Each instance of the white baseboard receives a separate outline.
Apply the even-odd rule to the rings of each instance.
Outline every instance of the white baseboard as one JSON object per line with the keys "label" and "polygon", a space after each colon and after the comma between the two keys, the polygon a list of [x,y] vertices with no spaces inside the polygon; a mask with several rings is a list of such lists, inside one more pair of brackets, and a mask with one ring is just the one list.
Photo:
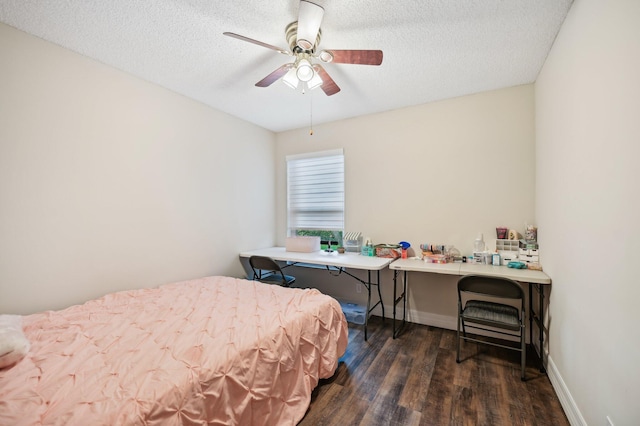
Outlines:
{"label": "white baseboard", "polygon": [[[453,330],[457,330],[457,319],[454,317],[424,312],[409,309],[407,313],[407,321],[424,325],[427,325],[445,329]],[[400,319],[402,315],[401,309],[396,316]]]}
{"label": "white baseboard", "polygon": [[[408,309],[406,320],[414,323],[452,330],[456,330],[457,328],[456,317],[454,317],[424,312]],[[393,318],[393,307],[385,305],[385,318]],[[372,312],[373,315],[382,316],[382,311],[379,305]],[[403,314],[403,309],[397,309],[396,316],[397,319],[401,319]]]}
{"label": "white baseboard", "polygon": [[547,374],[569,421],[572,426],[587,426],[587,423],[584,419],[565,383],[557,369],[550,355],[547,359]]}

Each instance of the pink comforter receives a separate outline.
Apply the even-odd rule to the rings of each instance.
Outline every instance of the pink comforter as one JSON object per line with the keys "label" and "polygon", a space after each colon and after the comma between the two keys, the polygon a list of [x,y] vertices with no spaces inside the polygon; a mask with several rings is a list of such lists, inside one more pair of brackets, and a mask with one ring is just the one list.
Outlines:
{"label": "pink comforter", "polygon": [[309,404],[311,392],[321,378],[331,377],[347,344],[347,324],[338,302],[316,290],[291,289],[228,277],[210,277],[157,288],[119,292],[60,311],[50,311],[23,317],[24,332],[31,342],[31,353],[14,367],[0,371],[0,425],[35,425],[44,424],[77,425],[294,425],[303,417]]}

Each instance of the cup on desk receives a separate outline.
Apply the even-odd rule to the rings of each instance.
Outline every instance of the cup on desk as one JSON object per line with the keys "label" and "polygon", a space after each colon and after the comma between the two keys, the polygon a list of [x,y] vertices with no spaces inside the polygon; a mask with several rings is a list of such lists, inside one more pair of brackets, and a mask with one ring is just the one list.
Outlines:
{"label": "cup on desk", "polygon": [[500,239],[507,239],[507,237],[508,229],[505,227],[497,227],[496,230],[497,238]]}

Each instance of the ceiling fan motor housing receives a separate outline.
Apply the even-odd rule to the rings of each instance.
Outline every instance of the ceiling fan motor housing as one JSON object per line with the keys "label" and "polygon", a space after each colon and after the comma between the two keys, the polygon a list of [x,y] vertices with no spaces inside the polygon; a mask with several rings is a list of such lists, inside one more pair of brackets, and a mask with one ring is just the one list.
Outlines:
{"label": "ceiling fan motor housing", "polygon": [[285,36],[291,50],[294,54],[301,53],[313,53],[319,44],[321,39],[322,33],[321,29],[319,29],[313,46],[311,46],[307,49],[297,44],[297,39],[298,21],[294,21],[287,26],[285,30]]}

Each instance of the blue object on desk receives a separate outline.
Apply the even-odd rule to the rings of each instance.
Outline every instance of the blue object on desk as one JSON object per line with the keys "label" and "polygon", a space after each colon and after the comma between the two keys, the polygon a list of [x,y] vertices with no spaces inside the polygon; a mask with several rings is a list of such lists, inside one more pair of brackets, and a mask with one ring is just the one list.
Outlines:
{"label": "blue object on desk", "polygon": [[398,245],[400,245],[402,249],[407,249],[411,247],[410,243],[403,241],[399,242]]}
{"label": "blue object on desk", "polygon": [[506,265],[510,268],[520,269],[524,269],[526,268],[526,264],[523,262],[515,261],[511,261]]}

